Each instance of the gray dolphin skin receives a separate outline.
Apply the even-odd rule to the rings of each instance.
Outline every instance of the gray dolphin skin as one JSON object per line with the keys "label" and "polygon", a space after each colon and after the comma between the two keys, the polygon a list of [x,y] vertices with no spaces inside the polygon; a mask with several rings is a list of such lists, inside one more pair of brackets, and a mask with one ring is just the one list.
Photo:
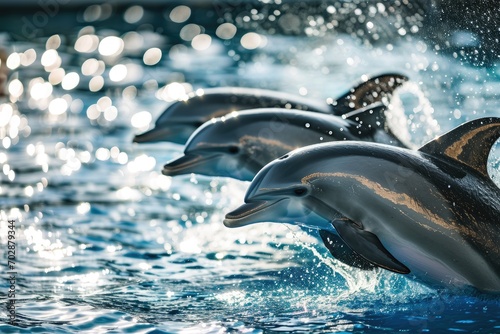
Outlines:
{"label": "gray dolphin skin", "polygon": [[500,118],[484,118],[467,122],[425,145],[416,151],[375,143],[351,142],[336,142],[313,145],[296,150],[266,165],[254,178],[245,197],[245,204],[227,215],[224,224],[228,227],[237,227],[259,222],[288,222],[330,231],[332,238],[324,237],[324,241],[334,256],[337,248],[335,244],[345,245],[372,265],[414,277],[429,284],[453,287],[470,287],[489,292],[500,292],[500,190],[487,174],[487,160],[491,148],[500,136]]}
{"label": "gray dolphin skin", "polygon": [[191,96],[188,100],[175,102],[170,105],[158,118],[153,129],[134,137],[133,141],[139,143],[166,141],[183,144],[198,127],[207,121],[215,117],[220,117],[234,111],[258,108],[282,108],[304,110],[337,115],[341,115],[385,99],[391,96],[396,89],[409,79],[405,76],[398,74],[384,74],[362,82],[334,101],[318,101],[290,94],[260,89],[231,87],[206,89],[203,94]]}
{"label": "gray dolphin skin", "polygon": [[394,145],[405,146],[387,131],[384,114],[386,107],[383,103],[379,102],[345,115],[345,119],[341,117],[311,112],[282,109],[253,109],[248,111],[236,112],[207,122],[193,133],[186,145],[184,155],[166,164],[163,169],[163,174],[172,176],[176,175],[194,173],[212,176],[223,176],[248,181],[252,180],[256,173],[268,163],[290,151],[304,146],[325,142],[344,140],[384,141]]}

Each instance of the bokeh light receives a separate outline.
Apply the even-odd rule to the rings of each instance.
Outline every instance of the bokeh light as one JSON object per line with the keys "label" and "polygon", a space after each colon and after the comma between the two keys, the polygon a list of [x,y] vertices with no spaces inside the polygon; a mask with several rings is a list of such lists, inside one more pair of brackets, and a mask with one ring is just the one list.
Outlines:
{"label": "bokeh light", "polygon": [[183,40],[188,41],[190,41],[195,37],[201,33],[201,28],[199,25],[195,24],[187,24],[182,28],[180,32],[180,36]]}
{"label": "bokeh light", "polygon": [[79,83],[80,79],[78,73],[74,72],[68,72],[64,77],[61,83],[61,87],[65,90],[71,90],[77,87]]}
{"label": "bokeh light", "polygon": [[185,5],[181,5],[176,7],[170,12],[169,17],[173,22],[180,23],[187,21],[191,15],[191,9]]}
{"label": "bokeh light", "polygon": [[237,27],[234,24],[230,23],[224,23],[220,25],[219,25],[216,30],[216,34],[219,38],[224,39],[230,39],[234,37],[237,31]]}
{"label": "bokeh light", "polygon": [[90,35],[83,35],[79,37],[75,43],[74,47],[76,51],[84,53],[88,53],[92,52],[96,50],[99,44],[99,39],[96,35],[92,35],[88,34]]}
{"label": "bokeh light", "polygon": [[132,6],[125,11],[124,16],[124,20],[128,23],[133,24],[139,22],[142,18],[144,14],[144,10],[142,6],[136,5]]}
{"label": "bokeh light", "polygon": [[147,128],[150,124],[152,120],[152,115],[147,111],[142,111],[133,115],[131,119],[131,124],[133,127],[142,129],[143,128]]}
{"label": "bokeh light", "polygon": [[109,77],[111,81],[115,82],[119,82],[125,79],[127,75],[127,68],[125,65],[121,64],[117,64],[110,69],[109,73]]}
{"label": "bokeh light", "polygon": [[212,40],[210,36],[211,35],[203,34],[199,34],[192,39],[191,43],[193,48],[196,50],[200,51],[208,49],[210,47]]}
{"label": "bokeh light", "polygon": [[6,62],[7,67],[12,70],[14,70],[20,66],[21,62],[21,58],[19,54],[15,52],[11,54],[10,54],[7,59]]}
{"label": "bokeh light", "polygon": [[252,50],[260,47],[264,47],[266,45],[267,41],[265,37],[253,32],[249,32],[242,36],[241,40],[241,44],[245,49]]}
{"label": "bokeh light", "polygon": [[116,56],[120,54],[123,50],[124,46],[124,42],[121,38],[114,36],[108,36],[101,40],[98,47],[98,52],[103,56]]}
{"label": "bokeh light", "polygon": [[68,104],[66,100],[62,98],[56,98],[51,101],[49,105],[49,112],[53,115],[61,115],[66,112],[68,108]]}
{"label": "bokeh light", "polygon": [[162,55],[162,51],[158,48],[150,48],[144,53],[143,60],[144,64],[149,65],[149,66],[156,65],[161,59]]}

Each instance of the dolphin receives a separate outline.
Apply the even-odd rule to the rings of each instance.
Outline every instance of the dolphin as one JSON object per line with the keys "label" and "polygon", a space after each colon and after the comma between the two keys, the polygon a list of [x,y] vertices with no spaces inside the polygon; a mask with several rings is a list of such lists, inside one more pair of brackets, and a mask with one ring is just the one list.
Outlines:
{"label": "dolphin", "polygon": [[251,181],[257,172],[268,163],[290,151],[308,145],[324,142],[347,140],[383,141],[396,145],[405,146],[387,130],[384,114],[386,107],[382,102],[377,102],[366,107],[347,114],[342,117],[312,112],[283,109],[255,109],[233,113],[207,122],[195,131],[189,139],[185,147],[184,155],[166,164],[163,169],[163,174],[172,176],[176,175],[194,173],[212,176],[224,176],[247,181]]}
{"label": "dolphin", "polygon": [[333,256],[346,246],[373,266],[404,274],[409,274],[426,283],[456,287],[470,287],[489,292],[500,292],[500,190],[488,175],[487,162],[491,148],[500,136],[500,118],[483,118],[468,122],[431,141],[415,151],[376,143],[362,142],[338,142],[318,144],[298,149],[266,165],[254,178],[245,196],[245,204],[226,215],[224,223],[228,227],[237,227],[259,222],[288,222],[323,230],[322,237]]}
{"label": "dolphin", "polygon": [[318,101],[290,94],[260,89],[231,87],[206,89],[201,95],[193,95],[185,101],[178,101],[168,106],[166,110],[158,117],[154,128],[142,134],[136,135],[133,141],[138,143],[168,141],[180,144],[184,144],[191,134],[200,126],[207,121],[215,117],[220,117],[234,111],[259,108],[282,108],[304,110],[328,114],[341,115],[379,101],[383,101],[392,95],[393,91],[407,81],[408,77],[398,74],[383,74],[360,83],[349,91],[334,101]]}

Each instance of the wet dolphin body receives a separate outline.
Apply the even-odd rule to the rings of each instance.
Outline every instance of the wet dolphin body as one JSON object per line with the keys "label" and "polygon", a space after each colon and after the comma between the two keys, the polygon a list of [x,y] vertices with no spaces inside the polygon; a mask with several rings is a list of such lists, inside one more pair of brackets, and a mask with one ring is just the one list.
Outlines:
{"label": "wet dolphin body", "polygon": [[172,104],[159,116],[153,129],[134,137],[134,142],[142,143],[147,142],[169,141],[175,143],[184,144],[191,134],[203,123],[215,117],[220,117],[234,111],[258,108],[282,108],[304,110],[329,114],[342,115],[348,112],[361,108],[390,96],[394,90],[409,79],[405,76],[397,74],[384,74],[362,82],[348,92],[329,104],[325,101],[318,101],[280,92],[259,89],[245,88],[218,88],[208,89],[201,95],[194,95],[186,101],[179,101]]}
{"label": "wet dolphin body", "polygon": [[488,176],[487,161],[490,148],[500,136],[500,118],[483,118],[466,123],[432,141],[415,151],[374,143],[348,142],[319,144],[296,150],[267,165],[256,175],[245,197],[245,204],[227,215],[224,224],[229,227],[236,227],[258,222],[294,222],[330,231],[330,235],[323,233],[323,239],[333,255],[345,245],[373,265],[404,274],[410,273],[423,281],[451,286],[471,286],[481,290],[500,292],[500,190]]}
{"label": "wet dolphin body", "polygon": [[195,131],[186,144],[183,156],[164,165],[163,174],[172,176],[176,175],[194,173],[212,176],[222,176],[251,181],[257,172],[268,163],[290,151],[305,146],[325,142],[344,140],[384,141],[396,145],[403,146],[403,144],[386,131],[387,127],[385,123],[384,111],[386,107],[383,103],[379,102],[346,115],[345,119],[341,117],[311,112],[282,109],[253,109],[248,111],[236,112],[207,122]]}

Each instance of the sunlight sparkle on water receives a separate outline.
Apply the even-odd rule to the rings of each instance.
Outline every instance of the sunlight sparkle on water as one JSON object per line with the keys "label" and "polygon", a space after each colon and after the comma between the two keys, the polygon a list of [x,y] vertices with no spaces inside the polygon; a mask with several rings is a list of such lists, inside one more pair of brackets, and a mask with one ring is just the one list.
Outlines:
{"label": "sunlight sparkle on water", "polygon": [[148,187],[154,190],[160,190],[164,192],[168,191],[170,189],[172,182],[172,177],[168,176],[152,171],[148,179]]}
{"label": "sunlight sparkle on water", "polygon": [[116,118],[118,114],[118,109],[114,106],[110,106],[104,110],[104,118],[105,120],[110,122],[116,119]]}
{"label": "sunlight sparkle on water", "polygon": [[147,111],[140,111],[132,116],[131,120],[131,124],[133,127],[141,129],[142,128],[148,128],[152,120],[152,114]]}
{"label": "sunlight sparkle on water", "polygon": [[127,168],[130,172],[134,173],[141,172],[150,171],[154,169],[156,165],[156,159],[153,157],[144,154],[137,157],[133,160],[131,161],[127,164]]}
{"label": "sunlight sparkle on water", "polygon": [[109,149],[101,147],[96,150],[95,155],[98,160],[105,161],[109,159],[110,157],[110,153]]}
{"label": "sunlight sparkle on water", "polygon": [[17,99],[18,98],[22,95],[24,91],[24,87],[21,81],[17,79],[15,79],[10,82],[8,89],[11,96]]}
{"label": "sunlight sparkle on water", "polygon": [[201,33],[201,28],[199,25],[190,23],[183,27],[180,32],[180,36],[183,40],[188,41],[194,40],[193,39],[193,38]]}
{"label": "sunlight sparkle on water", "polygon": [[90,210],[91,206],[90,203],[86,202],[83,202],[79,204],[76,209],[78,213],[78,214],[83,215],[87,214]]}
{"label": "sunlight sparkle on water", "polygon": [[120,54],[123,50],[124,46],[124,42],[121,38],[114,36],[108,36],[101,40],[101,41],[98,48],[99,53],[103,56],[116,56]]}
{"label": "sunlight sparkle on water", "polygon": [[212,42],[212,37],[211,39],[210,35],[204,34],[199,34],[192,39],[191,43],[192,47],[196,50],[201,51],[205,50],[209,48]]}
{"label": "sunlight sparkle on water", "polygon": [[9,124],[10,120],[14,113],[14,111],[11,105],[6,103],[2,104],[0,104],[0,127],[3,127]]}
{"label": "sunlight sparkle on water", "polygon": [[8,58],[7,59],[6,64],[9,69],[14,70],[20,66],[21,62],[21,58],[19,54],[14,52],[15,53],[10,54]]}
{"label": "sunlight sparkle on water", "polygon": [[192,91],[192,86],[187,83],[183,83],[173,82],[158,90],[157,94],[157,98],[170,102],[174,101],[187,100],[189,97],[188,93]]}
{"label": "sunlight sparkle on water", "polygon": [[83,75],[89,76],[94,75],[99,75],[103,73],[105,68],[105,65],[103,61],[100,61],[94,58],[90,58],[86,60],[85,60],[81,67],[81,71]]}
{"label": "sunlight sparkle on water", "polygon": [[230,23],[224,23],[217,27],[216,34],[217,36],[222,39],[230,39],[234,37],[237,31],[237,27],[234,24]]}
{"label": "sunlight sparkle on water", "polygon": [[21,65],[25,66],[25,67],[29,66],[34,63],[37,57],[37,54],[35,50],[31,48],[31,49],[26,50],[21,56]]}
{"label": "sunlight sparkle on water", "polygon": [[267,39],[266,37],[259,34],[253,32],[249,32],[242,36],[241,40],[240,41],[241,45],[246,49],[251,50],[258,48],[264,47],[267,43]]}
{"label": "sunlight sparkle on water", "polygon": [[136,6],[132,6],[125,11],[124,15],[124,19],[126,22],[131,24],[139,22],[142,18],[144,14],[144,9],[140,6],[138,5],[134,5]]}
{"label": "sunlight sparkle on water", "polygon": [[202,250],[200,245],[200,241],[196,238],[192,237],[189,237],[185,239],[179,244],[179,250],[182,252],[192,254],[200,254]]}
{"label": "sunlight sparkle on water", "polygon": [[143,61],[145,65],[150,65],[148,66],[156,65],[161,59],[162,55],[162,51],[158,48],[154,47],[149,49],[144,53],[143,57]]}
{"label": "sunlight sparkle on water", "polygon": [[92,52],[96,50],[99,44],[99,38],[95,35],[83,35],[79,37],[75,43],[74,47],[76,51],[83,53],[88,53]]}
{"label": "sunlight sparkle on water", "polygon": [[172,21],[176,23],[180,23],[184,22],[188,20],[191,14],[191,9],[185,5],[181,5],[176,7],[170,12],[169,17]]}
{"label": "sunlight sparkle on water", "polygon": [[[104,87],[104,78],[101,76],[94,76],[89,82],[89,90],[92,92],[96,92],[100,90]],[[91,119],[95,119],[98,117],[93,118],[89,117]]]}
{"label": "sunlight sparkle on water", "polygon": [[48,38],[46,42],[46,46],[45,46],[47,50],[50,49],[57,49],[60,47],[61,43],[61,39],[59,35],[57,34],[55,34]]}
{"label": "sunlight sparkle on water", "polygon": [[50,72],[48,79],[50,84],[52,85],[56,85],[61,83],[64,78],[66,74],[65,70],[62,68],[58,68]]}
{"label": "sunlight sparkle on water", "polygon": [[50,102],[49,107],[49,112],[53,115],[61,115],[66,112],[68,108],[68,104],[66,100],[63,98],[56,98]]}
{"label": "sunlight sparkle on water", "polygon": [[117,82],[121,81],[125,79],[127,75],[127,68],[125,65],[121,64],[117,64],[111,68],[109,72],[109,76],[110,80],[114,82]]}
{"label": "sunlight sparkle on water", "polygon": [[61,87],[66,90],[71,90],[77,87],[78,84],[80,80],[78,73],[74,72],[69,72],[71,73],[67,73],[64,77],[61,84]]}
{"label": "sunlight sparkle on water", "polygon": [[57,51],[57,50],[53,49],[49,49],[43,53],[41,59],[41,63],[44,67],[46,71],[51,71],[57,68],[61,65],[62,61],[62,60]]}
{"label": "sunlight sparkle on water", "polygon": [[70,246],[65,247],[59,239],[52,241],[44,236],[44,231],[37,229],[33,226],[29,226],[28,228],[24,230],[24,235],[26,239],[27,244],[33,251],[37,252],[40,257],[44,259],[51,260],[59,260],[63,258],[72,256],[74,251],[76,250],[74,247]]}
{"label": "sunlight sparkle on water", "polygon": [[227,293],[216,294],[215,297],[218,300],[225,302],[229,304],[234,304],[238,303],[239,304],[244,302],[245,301],[246,293],[242,291],[236,290],[235,291],[225,292]]}
{"label": "sunlight sparkle on water", "polygon": [[38,77],[31,80],[28,86],[29,93],[32,98],[37,101],[40,100],[47,98],[51,95],[53,91],[53,87],[51,83],[49,82],[45,82],[43,78],[39,77]]}
{"label": "sunlight sparkle on water", "polygon": [[141,193],[137,190],[130,187],[124,187],[116,191],[116,197],[121,200],[126,201],[136,201],[141,199],[142,197]]}
{"label": "sunlight sparkle on water", "polygon": [[107,274],[103,271],[102,273],[97,272],[93,272],[85,274],[75,275],[67,275],[57,278],[57,283],[71,283],[72,286],[75,286],[77,291],[84,292],[91,292],[97,288],[105,283],[104,279],[101,279],[101,276]]}

